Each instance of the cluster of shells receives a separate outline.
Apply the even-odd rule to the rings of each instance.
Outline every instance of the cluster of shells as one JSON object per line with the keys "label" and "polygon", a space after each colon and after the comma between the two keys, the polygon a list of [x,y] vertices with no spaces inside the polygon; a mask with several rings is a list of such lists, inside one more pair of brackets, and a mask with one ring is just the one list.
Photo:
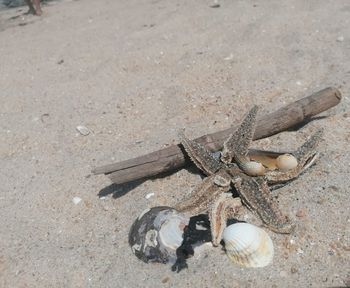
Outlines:
{"label": "cluster of shells", "polygon": [[296,158],[291,154],[280,154],[277,158],[267,157],[255,157],[258,159],[252,159],[242,164],[245,172],[246,173],[251,176],[261,176],[265,174],[266,169],[273,170],[277,169],[284,172],[294,169],[298,166],[298,162]]}
{"label": "cluster of shells", "polygon": [[[176,250],[182,244],[184,230],[189,222],[189,218],[185,215],[170,207],[162,206],[144,210],[135,221],[131,228],[129,235],[129,243],[133,252],[138,258],[147,263],[151,262],[172,263],[176,262]],[[272,261],[274,253],[274,249],[272,241],[268,234],[262,229],[251,224],[245,223],[237,223],[227,226],[223,233],[223,239],[227,256],[234,263],[243,267],[263,267],[269,265]],[[273,159],[255,159],[249,162],[252,170],[252,174],[258,175],[262,165],[268,169],[278,169],[282,171],[287,171],[295,168],[298,164],[297,160],[292,154],[283,154]]]}
{"label": "cluster of shells", "polygon": [[[162,207],[154,207],[145,211],[137,218],[132,227],[129,234],[129,243],[133,252],[138,258],[147,263],[151,262],[170,263],[174,263],[176,259],[176,250],[181,244],[183,240],[183,231],[185,227],[189,222],[189,218],[170,207],[160,206]],[[227,257],[234,263],[244,267],[263,267],[272,262],[274,251],[272,242],[268,234],[262,229],[251,224],[245,223],[237,223],[228,226],[224,231],[223,236]]]}

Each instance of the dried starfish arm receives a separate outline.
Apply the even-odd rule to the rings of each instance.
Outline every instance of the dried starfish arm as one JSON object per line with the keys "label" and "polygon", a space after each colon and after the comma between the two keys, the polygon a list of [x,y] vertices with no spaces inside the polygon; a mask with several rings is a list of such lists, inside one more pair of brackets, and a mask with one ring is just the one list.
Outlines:
{"label": "dried starfish arm", "polygon": [[283,172],[278,170],[266,171],[265,175],[267,180],[269,184],[279,183],[291,180],[297,177],[314,163],[318,157],[319,154],[316,149],[321,139],[323,134],[323,130],[321,129],[316,132],[301,146],[292,154],[297,158],[298,164],[295,168],[288,171]]}
{"label": "dried starfish arm", "polygon": [[229,191],[231,188],[230,183],[231,177],[223,170],[215,174],[207,177],[194,189],[189,198],[176,204],[175,209],[182,212],[188,212],[194,215],[205,212],[207,211],[210,204],[221,194]]}
{"label": "dried starfish arm", "polygon": [[222,238],[222,234],[226,226],[227,220],[234,217],[238,212],[242,205],[240,198],[233,198],[231,193],[221,193],[211,206],[209,210],[209,216],[210,224],[212,239],[213,246],[218,246]]}
{"label": "dried starfish arm", "polygon": [[187,138],[181,130],[178,134],[182,145],[187,153],[191,159],[199,169],[203,171],[207,175],[211,175],[213,174],[223,167],[223,164],[212,156],[212,154],[204,147],[198,143]]}
{"label": "dried starfish arm", "polygon": [[300,148],[298,148],[294,155],[301,163],[305,163],[309,165],[308,163],[310,160],[312,154],[317,154],[316,149],[319,143],[322,138],[324,131],[323,129],[320,129],[314,133]]}
{"label": "dried starfish arm", "polygon": [[265,225],[272,230],[278,233],[291,233],[294,227],[294,226],[285,215],[283,215],[276,203],[272,198],[272,194],[270,190],[264,177],[249,177],[243,174],[232,179],[235,188],[239,194],[243,204],[254,213],[258,215]]}
{"label": "dried starfish arm", "polygon": [[225,163],[232,163],[233,159],[242,170],[242,164],[249,160],[247,158],[248,150],[253,138],[255,130],[257,113],[258,111],[258,106],[255,105],[247,114],[244,118],[241,124],[235,132],[224,142],[222,155],[221,160]]}

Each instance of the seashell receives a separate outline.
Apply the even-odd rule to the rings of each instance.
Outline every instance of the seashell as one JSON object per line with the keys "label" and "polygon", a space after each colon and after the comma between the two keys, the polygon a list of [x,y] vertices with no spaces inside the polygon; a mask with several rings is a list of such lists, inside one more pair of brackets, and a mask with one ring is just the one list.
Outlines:
{"label": "seashell", "polygon": [[283,171],[287,171],[293,169],[297,167],[298,163],[297,158],[290,154],[284,154],[279,156],[278,156],[276,160],[276,165],[279,170]]}
{"label": "seashell", "polygon": [[76,127],[77,130],[81,135],[86,136],[90,134],[90,131],[87,127],[80,125]]}
{"label": "seashell", "polygon": [[268,234],[262,229],[251,224],[245,223],[236,223],[225,228],[223,235],[223,239],[225,243],[226,253],[231,261],[243,267],[264,267],[271,263],[274,253],[274,249],[272,241]]}
{"label": "seashell", "polygon": [[129,244],[131,247],[133,252],[138,258],[147,263],[150,262],[156,262],[165,263],[169,262],[174,263],[176,259],[176,249],[182,244],[183,238],[183,230],[188,225],[189,219],[173,208],[164,206],[159,206],[144,210],[141,214],[134,222],[129,233]]}
{"label": "seashell", "polygon": [[276,157],[271,157],[264,155],[252,155],[250,159],[261,163],[261,164],[269,170],[275,170],[277,168],[276,165]]}
{"label": "seashell", "polygon": [[241,164],[241,167],[244,172],[248,175],[253,176],[263,176],[265,173],[265,168],[260,162],[254,161],[248,161],[246,162]]}

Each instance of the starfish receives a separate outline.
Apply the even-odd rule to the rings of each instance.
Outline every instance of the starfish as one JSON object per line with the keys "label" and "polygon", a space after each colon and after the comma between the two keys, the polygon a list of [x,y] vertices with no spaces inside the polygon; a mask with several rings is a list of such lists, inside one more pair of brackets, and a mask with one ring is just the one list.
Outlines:
{"label": "starfish", "polygon": [[[318,156],[316,149],[322,135],[322,130],[317,131],[301,146],[290,155],[295,158],[295,165],[287,169],[272,168],[263,161],[253,160],[249,153],[249,147],[253,139],[255,129],[258,107],[254,106],[247,114],[238,128],[224,143],[220,158],[216,157],[204,147],[198,143],[187,138],[182,131],[179,135],[182,145],[194,164],[207,176],[194,190],[189,198],[179,203],[175,207],[178,211],[187,212],[195,215],[208,212],[213,245],[218,246],[220,242],[227,220],[238,215],[243,204],[262,220],[263,224],[276,233],[291,233],[295,226],[288,217],[283,214],[274,200],[268,184],[284,183],[297,177],[314,163]],[[238,193],[239,197],[234,198],[232,192],[233,187]],[[273,157],[270,161],[277,161]]]}

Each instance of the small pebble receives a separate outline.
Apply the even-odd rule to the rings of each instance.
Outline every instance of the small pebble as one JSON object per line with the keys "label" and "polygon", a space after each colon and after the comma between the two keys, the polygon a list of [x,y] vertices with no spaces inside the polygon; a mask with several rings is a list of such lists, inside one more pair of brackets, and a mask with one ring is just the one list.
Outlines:
{"label": "small pebble", "polygon": [[344,40],[344,36],[340,36],[336,39],[337,41],[338,42],[343,42]]}
{"label": "small pebble", "polygon": [[328,188],[334,191],[339,191],[339,188],[333,185],[329,186]]}
{"label": "small pebble", "polygon": [[81,202],[82,199],[79,197],[74,197],[72,200],[75,205],[76,205]]}
{"label": "small pebble", "polygon": [[296,81],[296,85],[301,86],[302,84],[302,82],[300,81]]}
{"label": "small pebble", "polygon": [[231,53],[230,55],[224,58],[224,60],[232,60],[234,57],[235,56]]}
{"label": "small pebble", "polygon": [[293,267],[291,267],[291,273],[294,274],[298,272],[297,268]]}
{"label": "small pebble", "polygon": [[170,279],[170,277],[166,277],[162,279],[162,283],[164,284],[168,282]]}
{"label": "small pebble", "polygon": [[212,8],[219,8],[220,6],[219,1],[218,0],[214,0],[212,5],[209,6]]}
{"label": "small pebble", "polygon": [[50,116],[49,113],[45,113],[40,116],[41,122],[45,123],[49,116]]}
{"label": "small pebble", "polygon": [[154,196],[156,194],[152,192],[150,193],[149,193],[144,197],[147,199],[148,199]]}
{"label": "small pebble", "polygon": [[305,252],[300,248],[298,248],[297,251],[298,254],[303,254]]}
{"label": "small pebble", "polygon": [[76,127],[77,130],[81,135],[86,136],[90,134],[90,131],[87,127],[80,125]]}

